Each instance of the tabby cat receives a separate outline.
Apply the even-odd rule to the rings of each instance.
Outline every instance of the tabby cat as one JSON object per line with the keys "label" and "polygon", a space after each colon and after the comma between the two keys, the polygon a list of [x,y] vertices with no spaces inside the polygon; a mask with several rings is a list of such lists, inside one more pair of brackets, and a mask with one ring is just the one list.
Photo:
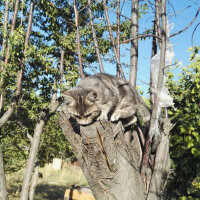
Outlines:
{"label": "tabby cat", "polygon": [[96,120],[104,120],[117,121],[122,118],[125,122],[125,126],[129,126],[137,121],[135,114],[138,113],[142,118],[146,122],[150,120],[150,111],[141,98],[138,93],[134,88],[130,86],[128,82],[114,76],[107,74],[102,73],[100,74],[96,74],[92,76],[82,79],[78,85],[72,89],[64,93],[63,92],[64,101],[68,113],[70,117],[74,118],[80,125],[87,125],[91,123]]}

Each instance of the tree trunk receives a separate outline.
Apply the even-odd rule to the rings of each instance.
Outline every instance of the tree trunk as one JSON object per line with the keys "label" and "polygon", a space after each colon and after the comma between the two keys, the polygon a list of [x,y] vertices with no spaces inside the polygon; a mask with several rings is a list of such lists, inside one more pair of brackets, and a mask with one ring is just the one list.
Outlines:
{"label": "tree trunk", "polygon": [[29,196],[29,200],[34,200],[34,195],[37,184],[37,182],[39,171],[39,167],[37,161],[38,160],[36,160],[34,172],[32,177],[30,191]]}
{"label": "tree trunk", "polygon": [[0,143],[0,200],[6,200],[8,199],[8,195],[6,185],[6,179],[4,169],[3,154],[2,150],[2,146]]}
{"label": "tree trunk", "polygon": [[124,138],[124,130],[120,121],[118,124],[113,124],[107,121],[99,122],[95,122],[94,124],[86,126],[79,126],[78,124],[74,126],[74,122],[72,118],[68,119],[65,106],[62,106],[60,113],[60,124],[67,139],[73,147],[82,169],[94,194],[96,200],[140,200],[145,199],[145,188],[140,173],[140,164],[141,160],[140,153],[140,145],[137,138],[135,135],[130,145],[127,144]]}
{"label": "tree trunk", "polygon": [[[54,94],[51,101],[51,109],[47,108],[46,110],[41,112],[39,118],[38,123],[37,121],[36,127],[34,131],[33,139],[32,140],[31,147],[27,164],[26,171],[24,177],[21,194],[20,195],[20,200],[27,200],[29,195],[30,184],[34,168],[34,164],[35,164],[39,146],[42,131],[45,125],[49,119],[56,111],[59,105],[59,102],[57,102],[53,101],[54,97]],[[56,92],[55,94],[57,94]]]}

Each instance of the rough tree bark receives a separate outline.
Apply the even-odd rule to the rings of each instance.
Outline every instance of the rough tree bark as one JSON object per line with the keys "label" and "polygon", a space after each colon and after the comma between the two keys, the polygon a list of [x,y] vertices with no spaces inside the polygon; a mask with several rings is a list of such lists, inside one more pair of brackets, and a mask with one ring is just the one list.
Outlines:
{"label": "rough tree bark", "polygon": [[169,173],[170,166],[169,151],[169,133],[171,126],[170,121],[164,124],[164,126],[161,132],[162,137],[156,153],[155,166],[152,165],[147,168],[151,177],[148,183],[141,175],[140,168],[142,157],[140,142],[139,142],[136,131],[133,131],[133,139],[129,145],[125,140],[124,135],[125,131],[121,123],[114,124],[108,121],[94,122],[93,124],[86,126],[79,126],[72,118],[68,119],[68,114],[66,111],[66,105],[62,105],[60,112],[60,118],[59,122],[66,138],[70,143],[76,154],[78,160],[90,186],[96,200],[128,200],[161,200],[163,197],[165,187]]}
{"label": "rough tree bark", "polygon": [[139,143],[136,137],[135,137],[129,146],[124,139],[124,130],[120,121],[118,124],[113,124],[107,121],[101,122],[95,122],[94,124],[87,126],[82,126],[74,125],[73,119],[68,119],[64,104],[61,109],[60,114],[60,124],[67,139],[72,146],[75,152],[82,169],[90,185],[96,200],[128,200],[145,199],[144,186],[140,173],[140,160]]}
{"label": "rough tree bark", "polygon": [[[8,198],[8,196],[6,184],[6,180],[4,168],[3,155],[2,147],[1,142],[1,138],[0,141],[0,199],[5,200],[9,199]],[[9,0],[6,0],[5,3],[5,7],[4,24],[4,32],[7,32],[8,25],[9,9]],[[3,69],[2,65],[3,63],[4,55],[6,47],[7,40],[4,34],[3,38],[2,47],[2,59],[0,69],[0,73]],[[3,88],[1,88],[0,97],[0,117],[1,117],[3,105],[4,93]],[[4,81],[3,80],[3,78],[0,78],[0,82]]]}
{"label": "rough tree bark", "polygon": [[39,166],[37,161],[36,159],[35,165],[34,172],[32,176],[31,184],[29,196],[29,200],[34,200],[34,195],[37,184],[37,182],[39,171]]}
{"label": "rough tree bark", "polygon": [[0,200],[7,200],[8,198],[7,188],[6,185],[6,180],[4,168],[3,154],[2,150],[2,146],[0,143]]}

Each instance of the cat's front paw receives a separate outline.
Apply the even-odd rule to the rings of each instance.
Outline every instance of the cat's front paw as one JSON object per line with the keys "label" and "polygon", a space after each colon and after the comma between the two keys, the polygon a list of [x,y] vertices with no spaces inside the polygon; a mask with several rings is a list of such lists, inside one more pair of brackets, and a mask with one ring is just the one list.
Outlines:
{"label": "cat's front paw", "polygon": [[113,114],[110,119],[112,122],[117,121],[118,121],[121,116],[120,117],[119,113],[113,113]]}
{"label": "cat's front paw", "polygon": [[108,120],[107,114],[103,114],[103,113],[99,116],[99,120],[105,121]]}

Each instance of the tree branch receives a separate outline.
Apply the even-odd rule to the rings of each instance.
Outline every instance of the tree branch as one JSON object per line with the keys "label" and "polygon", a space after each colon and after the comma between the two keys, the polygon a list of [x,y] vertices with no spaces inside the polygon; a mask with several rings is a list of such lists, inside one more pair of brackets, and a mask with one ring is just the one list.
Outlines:
{"label": "tree branch", "polygon": [[[118,54],[119,61],[120,63],[120,0],[117,0],[117,46],[116,44],[117,48],[116,48],[117,50],[117,56]],[[117,77],[120,77],[120,70],[118,64],[118,62],[116,65]]]}
{"label": "tree branch", "polygon": [[[12,114],[19,98],[21,91],[22,83],[22,79],[25,66],[25,61],[26,53],[28,45],[28,43],[30,35],[32,25],[33,13],[34,6],[35,0],[32,0],[30,5],[28,23],[27,30],[25,40],[25,48],[23,54],[23,56],[21,64],[20,69],[17,73],[16,84],[16,90],[14,94],[14,96],[11,103],[8,107],[7,111],[4,114],[0,119],[0,128],[6,123]],[[7,52],[5,60],[6,65],[8,63],[9,53],[9,46],[8,44]],[[13,18],[12,26],[11,29],[10,33],[11,35],[14,30],[15,23]],[[15,7],[19,8],[17,6],[17,5]],[[17,3],[18,0],[15,2]],[[15,19],[15,16],[14,17]]]}
{"label": "tree branch", "polygon": [[143,160],[141,171],[141,173],[144,179],[145,175],[147,166],[148,158],[149,160],[150,144],[150,140],[151,140],[150,136],[155,122],[159,104],[159,97],[158,95],[160,92],[162,85],[164,73],[163,69],[165,65],[165,61],[166,45],[166,0],[162,0],[161,6],[162,12],[161,10],[162,26],[162,30],[161,34],[162,40],[160,52],[160,58],[159,71],[157,87],[157,91],[155,94],[155,102],[153,107],[152,114],[150,122],[149,130],[145,146],[145,150]]}
{"label": "tree branch", "polygon": [[[134,39],[136,40],[131,40],[131,48],[130,67],[129,80],[130,84],[134,87],[136,87],[137,68],[138,58],[138,39]],[[137,0],[132,0],[131,20],[131,37],[134,38],[138,35],[138,31],[139,27],[138,23],[139,7],[139,1]]]}
{"label": "tree branch", "polygon": [[200,11],[200,6],[199,9],[198,9],[196,14],[192,21],[183,29],[179,31],[178,32],[171,35],[170,37],[173,37],[185,31],[186,30],[193,24],[197,17]]}
{"label": "tree branch", "polygon": [[103,4],[104,10],[106,17],[107,24],[108,28],[109,34],[111,41],[114,53],[116,61],[119,67],[119,68],[122,78],[125,78],[125,76],[120,63],[119,58],[117,54],[117,50],[116,49],[114,40],[111,27],[109,18],[107,9],[106,0],[103,0]]}
{"label": "tree branch", "polygon": [[[12,22],[11,26],[10,35],[11,36],[15,28],[17,16],[19,7],[19,4],[20,0],[16,0],[15,5],[15,7],[12,18]],[[10,51],[10,44],[8,43],[7,51],[6,54],[4,62],[6,64],[8,64],[9,57]]]}
{"label": "tree branch", "polygon": [[79,63],[80,75],[82,79],[85,77],[83,70],[82,60],[81,51],[80,39],[79,24],[79,20],[78,11],[76,3],[76,0],[73,0],[74,4],[75,20],[77,31],[77,43],[78,53]]}
{"label": "tree branch", "polygon": [[193,46],[193,40],[194,34],[197,28],[200,24],[199,22],[194,29],[193,33],[192,34],[192,40],[191,38],[192,48]]}
{"label": "tree branch", "polygon": [[93,16],[91,6],[91,0],[88,0],[88,5],[89,5],[88,9],[90,20],[91,27],[92,31],[93,39],[96,53],[98,60],[100,71],[102,73],[104,73],[104,70],[102,62],[100,55],[98,41],[97,42],[96,32],[94,27]]}
{"label": "tree branch", "polygon": [[[60,102],[56,99],[57,93],[57,88],[52,90],[54,91],[53,92],[50,104],[46,109],[41,111],[40,114],[38,121],[35,128],[33,137],[30,150],[29,156],[23,182],[22,189],[20,196],[20,200],[27,200],[29,195],[30,184],[34,168],[34,166],[36,162],[37,155],[39,147],[41,135],[44,127],[50,118],[56,111],[58,107],[59,107],[61,102]],[[55,82],[59,81],[60,77],[60,76],[58,76],[58,80],[55,80]],[[61,51],[61,56],[62,58],[63,54]],[[62,63],[61,63],[61,66],[64,64]],[[63,58],[60,59],[63,61]],[[59,69],[62,70],[62,67]],[[60,75],[62,76],[63,74]]]}
{"label": "tree branch", "polygon": [[156,35],[148,34],[144,34],[146,35],[140,35],[136,36],[133,38],[131,38],[127,40],[121,42],[121,44],[127,43],[133,40],[140,39],[138,38],[151,37],[155,37],[159,39],[160,41],[161,39],[162,38]]}

